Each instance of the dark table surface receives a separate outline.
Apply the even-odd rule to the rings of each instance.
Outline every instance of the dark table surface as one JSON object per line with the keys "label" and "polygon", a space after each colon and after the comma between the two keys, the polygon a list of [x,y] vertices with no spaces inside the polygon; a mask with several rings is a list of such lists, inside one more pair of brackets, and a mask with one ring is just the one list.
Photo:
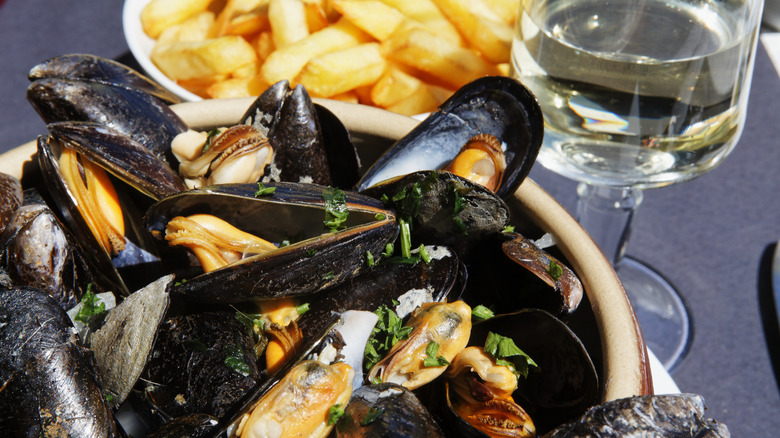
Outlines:
{"label": "dark table surface", "polygon": [[[780,427],[780,334],[771,291],[769,262],[776,243],[780,236],[780,80],[764,49],[760,46],[755,66],[746,127],[736,150],[715,170],[690,182],[647,191],[636,221],[627,254],[650,264],[664,274],[683,294],[692,312],[694,337],[688,354],[671,375],[682,391],[702,394],[707,401],[709,416],[727,424],[734,436],[776,436]],[[134,64],[122,32],[121,14],[123,2],[116,0],[49,1],[39,0],[0,0],[0,153],[24,143],[45,132],[44,126],[25,99],[26,73],[30,67],[50,57],[67,53],[89,53]],[[531,176],[566,207],[573,211],[575,200],[574,183],[536,166]]]}

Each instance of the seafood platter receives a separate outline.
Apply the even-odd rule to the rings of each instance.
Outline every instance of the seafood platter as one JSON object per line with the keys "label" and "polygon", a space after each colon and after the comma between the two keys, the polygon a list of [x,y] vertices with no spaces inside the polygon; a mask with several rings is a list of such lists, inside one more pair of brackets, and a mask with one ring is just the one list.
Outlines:
{"label": "seafood platter", "polygon": [[138,73],[112,61],[88,55],[62,55],[31,68],[27,98],[47,125],[47,134],[0,156],[0,430],[3,436],[143,437],[422,436],[584,436],[608,428],[618,435],[680,431],[727,436],[725,427],[705,418],[703,401],[697,395],[654,396],[644,341],[622,286],[603,255],[571,216],[527,176],[541,144],[544,126],[536,100],[521,83],[507,77],[484,77],[467,84],[422,121],[361,105],[309,98],[305,88],[280,81],[257,98],[182,103]]}

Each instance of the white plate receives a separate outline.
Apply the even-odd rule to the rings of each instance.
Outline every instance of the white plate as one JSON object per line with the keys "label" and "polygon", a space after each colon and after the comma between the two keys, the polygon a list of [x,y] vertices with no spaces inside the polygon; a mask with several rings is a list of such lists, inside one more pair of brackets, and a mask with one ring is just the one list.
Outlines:
{"label": "white plate", "polygon": [[154,64],[150,59],[150,55],[156,41],[147,36],[143,31],[140,18],[142,9],[151,0],[126,0],[123,9],[123,28],[126,41],[131,52],[148,76],[179,97],[184,101],[200,101],[202,98],[180,86],[174,81],[165,76]]}

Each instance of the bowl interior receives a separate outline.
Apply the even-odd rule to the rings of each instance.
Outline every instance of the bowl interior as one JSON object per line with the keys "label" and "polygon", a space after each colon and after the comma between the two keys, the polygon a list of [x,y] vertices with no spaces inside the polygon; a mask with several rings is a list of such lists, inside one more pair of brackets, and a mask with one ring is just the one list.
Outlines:
{"label": "bowl interior", "polygon": [[[562,206],[531,180],[527,179],[508,202],[512,211],[513,222],[522,224],[518,231],[531,238],[539,238],[545,231],[555,236],[557,244],[553,254],[567,262],[582,281],[586,294],[582,304],[568,324],[579,335],[592,357],[600,378],[602,401],[652,393],[652,380],[647,352],[641,332],[628,299],[612,267],[587,234]],[[315,98],[315,101],[331,110],[348,128],[357,147],[364,167],[375,160],[394,140],[401,137],[418,124],[417,120],[373,107]],[[254,98],[240,98],[181,103],[171,107],[190,127],[203,129],[235,124],[252,102]],[[30,142],[0,156],[0,171],[21,178],[26,186],[33,185],[41,180],[35,157],[35,142]]]}

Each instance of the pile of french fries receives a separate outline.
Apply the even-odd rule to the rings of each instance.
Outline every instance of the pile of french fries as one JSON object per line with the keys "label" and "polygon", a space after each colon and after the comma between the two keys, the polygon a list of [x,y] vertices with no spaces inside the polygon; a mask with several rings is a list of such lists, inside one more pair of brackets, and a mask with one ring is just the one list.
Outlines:
{"label": "pile of french fries", "polygon": [[513,25],[521,0],[152,0],[142,11],[141,21],[145,33],[157,41],[150,57],[164,74],[185,88],[204,98],[219,98],[253,96],[282,79],[304,86],[311,96],[343,100],[371,105],[408,115],[432,111],[458,88],[470,81],[486,75],[508,74]]}

